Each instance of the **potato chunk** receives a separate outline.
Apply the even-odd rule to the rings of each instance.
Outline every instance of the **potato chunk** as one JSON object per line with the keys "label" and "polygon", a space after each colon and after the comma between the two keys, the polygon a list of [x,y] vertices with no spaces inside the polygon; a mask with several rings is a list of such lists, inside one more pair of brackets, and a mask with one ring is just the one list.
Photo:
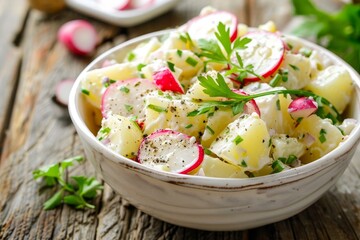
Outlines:
{"label": "potato chunk", "polygon": [[97,135],[98,139],[104,143],[108,147],[114,151],[128,158],[134,158],[136,155],[139,147],[142,140],[143,136],[142,132],[137,124],[125,117],[118,115],[113,114],[102,120],[102,126]]}
{"label": "potato chunk", "polygon": [[353,89],[353,83],[350,75],[345,68],[341,66],[334,65],[329,67],[328,67],[319,73],[318,77],[314,80],[309,83],[306,87],[306,89],[311,91],[318,95],[323,97],[330,101],[337,109],[341,114],[347,105],[350,101]]}
{"label": "potato chunk", "polygon": [[263,166],[271,161],[269,157],[270,148],[269,144],[270,136],[265,123],[255,112],[251,115],[244,114],[233,122],[229,124],[210,146],[210,150],[226,161],[237,166],[241,167],[245,170],[252,171],[261,169]]}
{"label": "potato chunk", "polygon": [[311,115],[310,117],[304,118],[296,128],[295,131],[295,136],[299,138],[300,141],[304,143],[307,148],[305,154],[301,158],[302,163],[308,163],[313,161],[323,156],[331,151],[336,148],[343,139],[343,135],[339,129],[331,123],[331,120],[327,119],[322,119],[316,115]]}

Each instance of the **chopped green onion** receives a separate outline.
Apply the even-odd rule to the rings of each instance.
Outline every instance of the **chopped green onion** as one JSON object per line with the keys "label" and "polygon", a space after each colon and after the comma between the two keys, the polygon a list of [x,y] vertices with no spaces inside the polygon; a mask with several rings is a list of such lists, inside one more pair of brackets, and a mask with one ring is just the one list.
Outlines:
{"label": "chopped green onion", "polygon": [[177,51],[177,55],[180,57],[182,57],[182,52],[183,54],[182,50],[178,49]]}
{"label": "chopped green onion", "polygon": [[198,63],[198,61],[191,57],[189,57],[185,60],[186,62],[187,63],[193,67],[195,67]]}
{"label": "chopped green onion", "polygon": [[81,89],[81,92],[86,95],[90,95],[90,92],[86,89]]}
{"label": "chopped green onion", "polygon": [[139,71],[143,70],[141,69],[147,65],[145,64],[143,64],[141,63],[137,65],[137,70]]}
{"label": "chopped green onion", "polygon": [[120,89],[121,92],[128,93],[130,92],[130,89],[124,86],[121,86]]}
{"label": "chopped green onion", "polygon": [[192,127],[193,125],[194,124],[189,124],[184,127],[187,129],[188,129]]}
{"label": "chopped green onion", "polygon": [[290,64],[289,65],[293,70],[298,71],[300,70],[299,67],[295,66],[297,65]]}
{"label": "chopped green onion", "polygon": [[132,52],[130,52],[127,57],[128,62],[129,61],[133,61],[136,57],[136,55]]}
{"label": "chopped green onion", "polygon": [[167,61],[167,64],[169,68],[172,72],[175,72],[175,67],[174,69],[175,65],[175,64],[171,62]]}
{"label": "chopped green onion", "polygon": [[243,167],[247,167],[247,164],[245,160],[242,160],[241,164],[239,165]]}
{"label": "chopped green onion", "polygon": [[310,57],[312,53],[312,50],[308,48],[301,48],[299,51],[300,54],[306,57]]}
{"label": "chopped green onion", "polygon": [[146,107],[160,113],[163,112],[167,112],[167,109],[165,108],[163,108],[159,106],[151,104],[150,104]]}
{"label": "chopped green onion", "polygon": [[277,173],[283,171],[285,168],[284,164],[279,160],[275,160],[272,164],[273,173]]}
{"label": "chopped green onion", "polygon": [[207,126],[206,125],[206,129],[213,135],[215,134],[215,132],[211,127]]}
{"label": "chopped green onion", "polygon": [[320,132],[319,140],[322,144],[323,143],[326,141],[326,136],[325,136],[327,132],[326,131],[325,129],[321,129]]}
{"label": "chopped green onion", "polygon": [[125,107],[128,112],[131,112],[133,110],[133,106],[125,104]]}
{"label": "chopped green onion", "polygon": [[276,74],[273,79],[269,82],[269,85],[272,87],[276,87],[281,80],[282,78],[280,74]]}
{"label": "chopped green onion", "polygon": [[238,135],[234,138],[233,142],[236,144],[234,145],[237,145],[243,141],[242,137]]}

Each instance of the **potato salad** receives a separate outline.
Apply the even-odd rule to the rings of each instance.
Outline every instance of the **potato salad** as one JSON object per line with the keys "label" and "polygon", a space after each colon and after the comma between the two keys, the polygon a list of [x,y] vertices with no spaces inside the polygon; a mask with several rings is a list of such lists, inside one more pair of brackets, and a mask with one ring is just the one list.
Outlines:
{"label": "potato salad", "polygon": [[273,23],[269,22],[256,28],[249,28],[243,24],[239,24],[237,18],[228,12],[207,8],[198,16],[164,36],[151,38],[132,49],[122,61],[107,59],[100,68],[87,72],[81,83],[82,93],[87,102],[101,112],[102,118],[97,135],[98,140],[107,147],[125,157],[151,168],[174,173],[226,178],[246,178],[272,174],[315,161],[334,149],[345,140],[357,123],[355,119],[346,119],[342,116],[350,101],[354,85],[350,75],[344,67],[333,63],[316,50],[302,45],[297,38],[287,36],[278,31]]}

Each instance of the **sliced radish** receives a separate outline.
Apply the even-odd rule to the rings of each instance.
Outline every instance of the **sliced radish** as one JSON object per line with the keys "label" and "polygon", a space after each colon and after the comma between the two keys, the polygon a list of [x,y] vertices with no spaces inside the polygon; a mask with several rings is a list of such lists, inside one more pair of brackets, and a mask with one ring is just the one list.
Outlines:
{"label": "sliced radish", "polygon": [[178,80],[170,69],[166,67],[165,67],[153,73],[153,79],[154,83],[158,86],[160,90],[164,91],[168,90],[174,92],[184,94],[185,92],[182,86]]}
{"label": "sliced radish", "polygon": [[137,116],[139,119],[144,117],[143,109],[144,102],[144,98],[146,94],[152,91],[157,90],[157,86],[148,80],[144,79],[130,79],[123,81],[118,81],[110,85],[106,90],[102,96],[102,101],[100,106],[103,117],[106,119],[109,113],[118,114],[122,116]]}
{"label": "sliced radish", "polygon": [[130,8],[131,1],[129,0],[97,0],[98,4],[100,4],[102,6],[113,9],[121,11],[121,10],[125,10],[129,8]]}
{"label": "sliced radish", "polygon": [[152,168],[159,168],[164,167],[171,172],[186,174],[197,168],[202,162],[204,158],[204,151],[202,146],[196,142],[196,138],[188,136],[188,135],[167,129],[161,129],[144,138],[139,148],[138,157],[138,161],[142,164]]}
{"label": "sliced radish", "polygon": [[[277,34],[265,31],[254,31],[242,36],[251,39],[251,42],[247,44],[247,48],[236,51],[242,59],[244,66],[252,65],[255,73],[265,78],[271,75],[278,70],[284,58],[285,50],[285,46],[283,41]],[[258,77],[251,74],[249,74],[243,79],[247,82],[257,81],[261,79]],[[234,54],[231,59],[235,62],[237,61],[236,55]]]}
{"label": "sliced radish", "polygon": [[97,42],[97,34],[95,29],[92,24],[84,20],[72,20],[62,25],[58,32],[58,40],[66,46],[68,50],[75,54],[80,55],[86,55],[90,53],[95,49]]}
{"label": "sliced radish", "polygon": [[64,106],[68,106],[69,99],[69,95],[72,87],[74,83],[74,80],[66,79],[68,80],[63,80],[59,82],[56,86],[55,93],[55,100],[59,103]]}
{"label": "sliced radish", "polygon": [[[260,118],[261,115],[260,110],[255,100],[253,99],[251,99],[245,104],[244,109],[244,113],[249,114],[253,113],[254,112],[258,114]],[[250,95],[244,91],[240,89],[233,89],[233,92],[243,95]]]}
{"label": "sliced radish", "polygon": [[193,40],[206,39],[215,39],[215,32],[217,32],[217,26],[221,21],[226,27],[230,29],[230,37],[231,41],[235,40],[237,36],[237,26],[238,24],[237,17],[231,13],[224,11],[218,11],[205,15],[196,17],[191,20],[185,25],[185,29]]}
{"label": "sliced radish", "polygon": [[130,6],[132,9],[143,8],[148,7],[155,3],[155,0],[131,0]]}
{"label": "sliced radish", "polygon": [[316,101],[313,100],[313,99],[305,97],[301,97],[294,100],[290,103],[288,107],[288,111],[293,119],[295,119],[304,118],[309,116],[315,112],[317,112],[316,111],[318,107]]}

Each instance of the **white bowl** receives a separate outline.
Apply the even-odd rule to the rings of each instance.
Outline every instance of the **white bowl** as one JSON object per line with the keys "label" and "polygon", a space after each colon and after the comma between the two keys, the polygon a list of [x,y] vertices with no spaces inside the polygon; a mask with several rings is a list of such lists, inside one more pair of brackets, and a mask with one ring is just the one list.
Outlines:
{"label": "white bowl", "polygon": [[[347,167],[356,149],[360,136],[360,124],[355,128],[347,140],[334,150],[325,156],[309,164],[271,175],[247,179],[231,179],[204,177],[174,174],[151,169],[117,154],[101,144],[91,132],[85,120],[88,113],[84,107],[85,103],[80,90],[80,81],[86,72],[100,66],[102,61],[110,57],[123,58],[128,51],[141,42],[145,41],[152,37],[167,34],[171,29],[142,36],[121,44],[106,52],[96,59],[80,74],[70,94],[69,109],[72,120],[83,144],[86,156],[91,162],[97,171],[109,185],[125,199],[142,211],[164,221],[186,227],[207,230],[240,230],[252,228],[282,220],[291,217],[308,207],[323,195],[338,179]],[[360,114],[358,106],[360,106],[360,76],[344,61],[325,49],[307,41],[295,38],[304,45],[317,50],[336,64],[341,64],[347,69],[355,82],[355,91],[348,112],[348,116],[360,120]]]}

